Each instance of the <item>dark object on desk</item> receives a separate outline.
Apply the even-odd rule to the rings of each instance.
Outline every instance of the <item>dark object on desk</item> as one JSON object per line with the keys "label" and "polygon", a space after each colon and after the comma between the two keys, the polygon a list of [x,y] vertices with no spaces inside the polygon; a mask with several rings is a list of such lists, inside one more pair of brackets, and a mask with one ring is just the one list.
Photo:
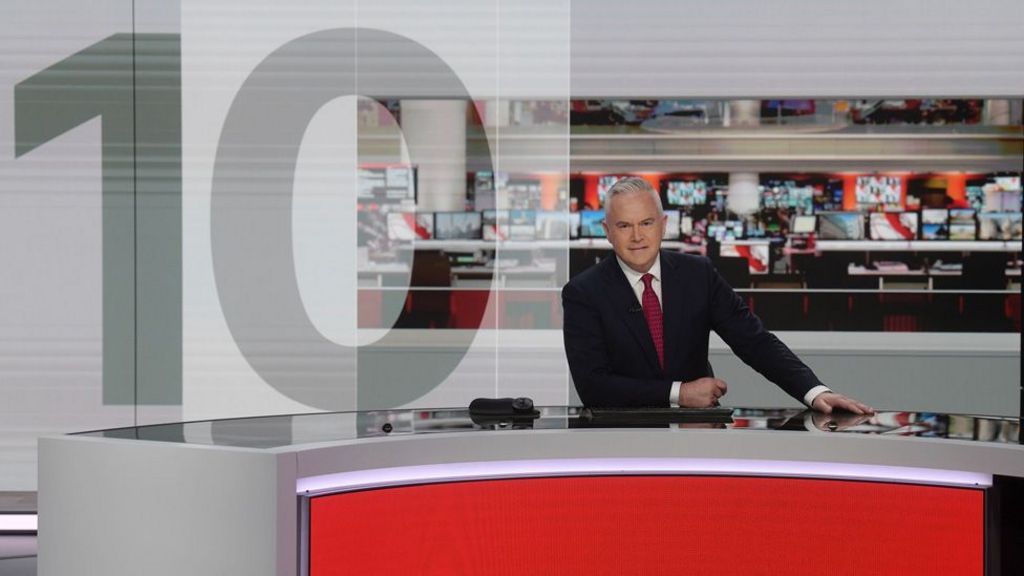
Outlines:
{"label": "dark object on desk", "polygon": [[534,420],[540,416],[539,411],[535,410],[532,399],[524,397],[517,398],[476,398],[469,405],[470,420],[475,424],[484,428],[497,429],[532,429]]}
{"label": "dark object on desk", "polygon": [[642,424],[663,425],[675,423],[732,423],[733,408],[724,407],[702,408],[683,408],[650,407],[646,408],[584,408],[580,416],[593,424],[611,425],[618,424]]}
{"label": "dark object on desk", "polygon": [[539,411],[535,410],[533,400],[524,396],[517,398],[478,398],[473,400],[469,406],[470,416],[513,416],[520,417],[524,416],[533,418],[539,416]]}

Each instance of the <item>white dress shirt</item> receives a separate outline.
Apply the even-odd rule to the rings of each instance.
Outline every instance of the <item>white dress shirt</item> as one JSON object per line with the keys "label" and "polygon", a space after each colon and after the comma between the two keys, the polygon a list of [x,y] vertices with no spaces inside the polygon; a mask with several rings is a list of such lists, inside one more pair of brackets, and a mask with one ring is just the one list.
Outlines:
{"label": "white dress shirt", "polygon": [[[642,278],[645,273],[635,271],[624,262],[616,255],[617,261],[636,297],[638,303],[642,305],[642,296],[644,289]],[[659,304],[663,308],[660,253],[650,268],[647,272],[653,276],[651,286],[658,300]],[[806,393],[803,400],[806,406],[810,407],[814,399],[822,393],[832,391],[826,386],[820,385],[814,387]],[[678,381],[672,383],[669,400],[672,407],[679,407],[679,401],[682,382]]]}

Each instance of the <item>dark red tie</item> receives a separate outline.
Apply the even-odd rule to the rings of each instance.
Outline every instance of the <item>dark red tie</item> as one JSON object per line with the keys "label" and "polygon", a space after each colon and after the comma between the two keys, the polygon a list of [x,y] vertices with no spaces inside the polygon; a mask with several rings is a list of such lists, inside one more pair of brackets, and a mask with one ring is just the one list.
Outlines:
{"label": "dark red tie", "polygon": [[657,352],[660,367],[664,368],[663,318],[662,311],[659,301],[652,287],[653,275],[648,273],[642,276],[641,280],[644,284],[644,290],[642,294],[642,305],[645,318]]}

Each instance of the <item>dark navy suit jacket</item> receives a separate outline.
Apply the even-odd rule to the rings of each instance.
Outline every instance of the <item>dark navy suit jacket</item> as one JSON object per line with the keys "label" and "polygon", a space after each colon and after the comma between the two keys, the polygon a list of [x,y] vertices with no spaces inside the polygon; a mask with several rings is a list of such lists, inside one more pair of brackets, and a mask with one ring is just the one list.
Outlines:
{"label": "dark navy suit jacket", "polygon": [[707,258],[662,250],[661,256],[665,368],[659,367],[656,351],[639,303],[615,257],[611,256],[573,278],[562,290],[564,343],[573,380],[584,406],[667,406],[673,381],[689,381],[712,374],[708,358],[709,333],[713,329],[742,360],[801,402],[808,391],[821,383],[811,370],[784,344],[764,327],[743,301],[724,281]]}

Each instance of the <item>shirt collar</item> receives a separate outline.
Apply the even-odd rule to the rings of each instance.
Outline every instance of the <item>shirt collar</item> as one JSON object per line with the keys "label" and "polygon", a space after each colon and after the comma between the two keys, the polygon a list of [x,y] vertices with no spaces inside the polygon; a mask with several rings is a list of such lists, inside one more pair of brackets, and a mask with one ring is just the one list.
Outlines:
{"label": "shirt collar", "polygon": [[[616,255],[616,259],[626,278],[631,286],[640,282],[644,274],[636,271],[631,268]],[[660,251],[648,272],[650,274],[660,283],[661,280]]]}

